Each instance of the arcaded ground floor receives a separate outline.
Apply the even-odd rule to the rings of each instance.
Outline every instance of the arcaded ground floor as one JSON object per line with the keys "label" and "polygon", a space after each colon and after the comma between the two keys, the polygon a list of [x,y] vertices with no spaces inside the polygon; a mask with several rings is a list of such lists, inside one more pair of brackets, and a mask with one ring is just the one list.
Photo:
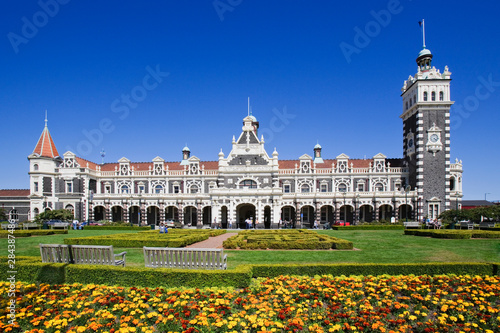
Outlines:
{"label": "arcaded ground floor", "polygon": [[274,228],[281,224],[294,227],[312,228],[316,220],[322,225],[338,221],[344,221],[352,223],[382,221],[412,220],[415,216],[412,206],[405,204],[395,207],[386,204],[378,206],[368,205],[355,206],[347,205],[339,205],[335,207],[331,205],[315,206],[309,205],[286,205],[282,206],[264,205],[257,205],[244,203],[237,205],[224,205],[216,207],[210,206],[168,206],[164,207],[153,205],[148,206],[142,205],[124,206],[98,205],[89,207],[89,220],[99,221],[103,220],[116,222],[120,221],[140,225],[157,225],[168,220],[180,221],[183,225],[200,227],[205,226],[228,228],[247,228],[249,222],[259,228]]}

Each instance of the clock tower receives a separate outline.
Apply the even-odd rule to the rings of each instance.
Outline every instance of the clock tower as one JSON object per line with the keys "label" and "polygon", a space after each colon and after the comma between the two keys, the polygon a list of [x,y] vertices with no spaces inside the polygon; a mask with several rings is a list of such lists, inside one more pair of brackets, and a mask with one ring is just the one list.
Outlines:
{"label": "clock tower", "polygon": [[442,73],[431,65],[432,53],[426,48],[424,38],[424,46],[417,58],[418,71],[414,76],[410,76],[404,83],[402,90],[403,110],[401,117],[403,121],[403,140],[404,158],[409,170],[408,185],[417,190],[418,195],[415,219],[421,220],[425,217],[432,218],[437,218],[441,212],[450,208],[450,107],[454,103],[450,98],[450,89],[451,73],[446,65]]}

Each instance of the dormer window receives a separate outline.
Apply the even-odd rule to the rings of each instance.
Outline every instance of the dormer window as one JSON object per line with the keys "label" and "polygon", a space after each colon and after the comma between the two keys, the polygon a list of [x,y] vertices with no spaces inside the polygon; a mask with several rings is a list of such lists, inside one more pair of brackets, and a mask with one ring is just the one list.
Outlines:
{"label": "dormer window", "polygon": [[242,180],[239,185],[240,189],[247,188],[252,189],[256,189],[257,187],[257,183],[255,181],[251,180]]}

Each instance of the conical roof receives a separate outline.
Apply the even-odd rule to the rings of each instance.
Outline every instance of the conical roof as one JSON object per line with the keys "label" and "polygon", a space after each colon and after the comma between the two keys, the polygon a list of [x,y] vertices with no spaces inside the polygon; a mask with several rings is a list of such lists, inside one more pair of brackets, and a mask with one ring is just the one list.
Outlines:
{"label": "conical roof", "polygon": [[40,156],[54,158],[59,156],[59,154],[56,147],[50,134],[46,123],[43,131],[33,152],[34,154],[38,154]]}

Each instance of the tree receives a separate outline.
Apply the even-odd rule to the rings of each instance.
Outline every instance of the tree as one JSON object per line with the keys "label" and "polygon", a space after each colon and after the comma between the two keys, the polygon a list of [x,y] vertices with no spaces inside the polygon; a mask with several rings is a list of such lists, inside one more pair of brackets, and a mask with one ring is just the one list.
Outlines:
{"label": "tree", "polygon": [[58,210],[52,210],[46,211],[40,214],[35,217],[35,221],[38,222],[50,220],[54,219],[55,220],[63,220],[61,221],[73,220],[74,217],[72,212],[68,210],[64,209],[60,209]]}
{"label": "tree", "polygon": [[8,217],[4,209],[2,208],[0,208],[0,221],[4,221],[8,220]]}

